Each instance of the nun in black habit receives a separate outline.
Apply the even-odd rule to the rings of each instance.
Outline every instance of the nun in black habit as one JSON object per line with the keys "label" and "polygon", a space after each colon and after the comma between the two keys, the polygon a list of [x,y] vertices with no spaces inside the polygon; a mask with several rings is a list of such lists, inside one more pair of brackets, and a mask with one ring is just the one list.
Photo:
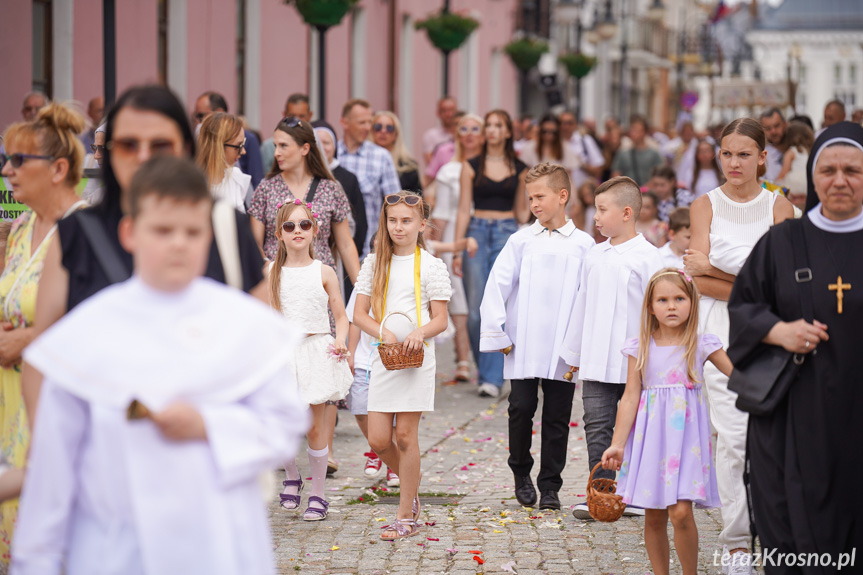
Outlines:
{"label": "nun in black habit", "polygon": [[[778,406],[769,414],[749,417],[748,456],[750,463],[751,506],[762,547],[765,570],[768,574],[814,574],[842,572],[863,572],[863,126],[844,121],[829,128],[816,140],[809,157],[807,212],[800,220],[787,221],[770,229],[758,242],[736,280],[729,302],[730,328],[729,356],[735,364],[749,360],[766,345],[775,345],[806,356],[798,376]],[[795,282],[795,257],[791,233],[802,227],[812,280],[808,284]],[[800,289],[810,289],[815,321],[809,324],[803,318]],[[793,558],[785,556],[777,566],[779,554],[794,554]]]}

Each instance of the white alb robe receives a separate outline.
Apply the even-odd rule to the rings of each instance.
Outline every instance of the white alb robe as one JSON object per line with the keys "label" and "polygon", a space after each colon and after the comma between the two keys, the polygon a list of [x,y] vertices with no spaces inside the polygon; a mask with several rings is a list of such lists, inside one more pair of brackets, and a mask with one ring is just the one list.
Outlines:
{"label": "white alb robe", "polygon": [[[261,496],[259,476],[293,457],[309,421],[286,360],[285,348],[295,345],[300,336],[274,311],[245,295],[207,279],[198,279],[180,293],[158,292],[136,277],[94,295],[47,331],[26,350],[25,359],[45,375],[13,546],[12,572],[21,575],[40,574],[101,575],[122,573],[126,575],[275,573],[267,510]],[[203,415],[208,437],[207,441],[169,441],[149,419],[127,421],[125,411],[131,400],[137,399],[156,412],[177,401],[189,403]]]}
{"label": "white alb robe", "polygon": [[566,335],[561,356],[568,365],[579,367],[578,379],[621,384],[626,383],[628,362],[620,351],[627,339],[639,337],[642,306],[647,285],[653,274],[663,267],[658,248],[649,243],[641,233],[634,238],[613,247],[609,240],[596,245],[588,253],[582,267],[582,276],[574,310]]}
{"label": "white alb robe", "polygon": [[591,237],[579,229],[569,220],[565,225],[551,233],[538,222],[513,234],[508,240],[495,262],[486,285],[480,309],[481,319],[480,352],[498,352],[512,344],[513,350],[504,358],[504,378],[511,379],[546,378],[560,380],[568,368],[560,357],[563,340],[572,311],[580,279],[582,263],[588,251],[595,243]]}

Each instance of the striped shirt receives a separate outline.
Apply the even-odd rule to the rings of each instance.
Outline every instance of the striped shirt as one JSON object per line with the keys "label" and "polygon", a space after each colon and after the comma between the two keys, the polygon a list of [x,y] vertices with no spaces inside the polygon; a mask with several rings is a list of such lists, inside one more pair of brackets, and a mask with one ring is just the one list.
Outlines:
{"label": "striped shirt", "polygon": [[342,139],[337,145],[337,155],[340,165],[357,177],[364,201],[368,225],[367,235],[364,242],[361,258],[370,252],[370,238],[377,233],[381,208],[383,204],[383,198],[387,195],[398,193],[401,189],[400,181],[391,155],[387,150],[368,141],[363,142],[356,152],[350,153]]}

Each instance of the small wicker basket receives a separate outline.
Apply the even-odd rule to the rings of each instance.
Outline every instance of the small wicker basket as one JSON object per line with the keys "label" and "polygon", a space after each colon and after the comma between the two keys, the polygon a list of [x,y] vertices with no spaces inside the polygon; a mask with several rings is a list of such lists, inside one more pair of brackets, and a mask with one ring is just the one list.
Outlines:
{"label": "small wicker basket", "polygon": [[603,478],[594,479],[595,472],[601,467],[601,463],[597,463],[591,472],[588,482],[587,491],[587,504],[590,515],[597,521],[606,522],[614,522],[621,518],[626,507],[622,497],[616,493],[616,481],[611,479]]}
{"label": "small wicker basket", "polygon": [[382,341],[378,346],[379,355],[386,370],[398,370],[421,367],[424,359],[424,351],[421,346],[419,350],[411,351],[405,351],[403,342],[391,343],[383,343],[383,333],[384,325],[389,318],[394,315],[401,315],[405,317],[413,323],[408,315],[402,312],[391,312],[385,316],[380,325],[379,339]]}

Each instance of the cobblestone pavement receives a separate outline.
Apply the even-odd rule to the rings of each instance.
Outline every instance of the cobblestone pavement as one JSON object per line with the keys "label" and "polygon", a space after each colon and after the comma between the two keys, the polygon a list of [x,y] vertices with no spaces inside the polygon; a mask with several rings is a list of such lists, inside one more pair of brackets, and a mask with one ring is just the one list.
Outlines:
{"label": "cobblestone pavement", "polygon": [[[583,499],[589,471],[581,417],[583,410],[579,391],[575,393],[569,442],[569,456],[560,497],[563,507],[558,513],[520,507],[513,495],[513,477],[507,465],[507,401],[477,397],[475,384],[442,385],[452,371],[451,353],[442,345],[438,355],[441,365],[434,412],[424,414],[419,431],[423,478],[420,490],[425,525],[419,535],[394,542],[379,541],[380,528],[395,519],[396,501],[385,488],[384,469],[376,479],[362,475],[368,446],[350,414],[341,410],[335,441],[339,470],[327,480],[327,498],[331,505],[328,519],[320,522],[303,522],[301,512],[280,510],[275,493],[270,509],[278,573],[329,574],[434,574],[515,573],[525,575],[552,573],[601,574],[645,574],[651,571],[643,541],[643,518],[624,518],[613,524],[586,522],[571,517],[571,506]],[[721,524],[719,510],[695,510],[700,539],[700,573],[720,573],[713,560]],[[308,464],[303,447],[297,460],[304,475],[308,477]],[[680,573],[672,543],[672,573]],[[539,432],[534,437],[534,450],[539,452]],[[539,431],[540,404],[534,424]],[[539,462],[532,473],[535,480]]]}

